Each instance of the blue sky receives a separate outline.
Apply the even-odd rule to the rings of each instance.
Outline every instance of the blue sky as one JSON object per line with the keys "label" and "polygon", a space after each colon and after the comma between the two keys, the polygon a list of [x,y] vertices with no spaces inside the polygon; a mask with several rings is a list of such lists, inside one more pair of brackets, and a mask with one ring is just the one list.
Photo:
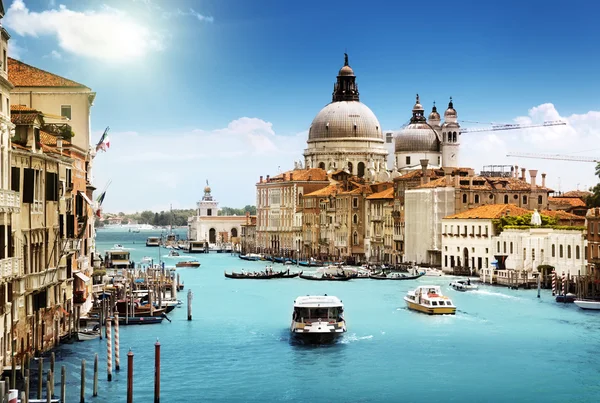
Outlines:
{"label": "blue sky", "polygon": [[3,23],[11,34],[13,57],[88,85],[98,93],[93,111],[92,128],[97,133],[111,126],[111,150],[95,158],[95,174],[98,187],[113,179],[104,205],[108,211],[193,206],[207,178],[222,205],[239,206],[255,203],[254,184],[259,175],[274,174],[280,169],[290,169],[301,156],[310,122],[320,109],[330,101],[334,79],[347,51],[358,80],[362,100],[375,112],[384,130],[397,130],[409,119],[416,92],[428,110],[435,99],[443,109],[452,95],[461,120],[485,122],[535,122],[557,118],[570,122],[568,127],[463,135],[461,164],[479,170],[483,164],[515,164],[548,172],[548,185],[561,190],[594,185],[593,164],[505,158],[506,150],[599,156],[593,144],[600,139],[600,55],[595,51],[600,32],[596,19],[600,3],[571,1],[484,2],[476,1],[385,2],[261,1],[121,0],[117,1],[3,0],[7,14]]}

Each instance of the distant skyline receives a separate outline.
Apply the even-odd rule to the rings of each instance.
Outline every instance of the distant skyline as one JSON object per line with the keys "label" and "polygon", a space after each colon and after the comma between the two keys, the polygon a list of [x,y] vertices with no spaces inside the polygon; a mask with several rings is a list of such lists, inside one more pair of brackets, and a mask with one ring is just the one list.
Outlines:
{"label": "distant skyline", "polygon": [[555,190],[586,189],[596,184],[595,164],[588,163],[505,157],[508,151],[600,157],[600,55],[594,51],[600,32],[596,19],[600,5],[593,2],[538,1],[490,3],[432,1],[421,7],[416,3],[347,1],[336,3],[309,0],[299,4],[277,1],[108,0],[104,1],[56,0],[4,0],[6,15],[2,23],[11,35],[9,56],[82,83],[98,92],[92,112],[93,141],[97,141],[105,127],[110,125],[111,148],[94,159],[95,186],[100,190],[112,179],[104,204],[105,212],[128,212],[195,207],[207,179],[220,206],[239,207],[255,203],[255,183],[261,175],[273,175],[292,168],[295,160],[301,160],[311,120],[331,99],[332,88],[345,51],[357,76],[361,100],[374,111],[385,131],[398,130],[409,120],[417,92],[428,115],[434,100],[442,114],[451,95],[462,127],[484,127],[474,122],[523,123],[564,120],[568,126],[522,130],[462,134],[460,164],[480,171],[484,165],[517,165],[547,173],[547,185]]}

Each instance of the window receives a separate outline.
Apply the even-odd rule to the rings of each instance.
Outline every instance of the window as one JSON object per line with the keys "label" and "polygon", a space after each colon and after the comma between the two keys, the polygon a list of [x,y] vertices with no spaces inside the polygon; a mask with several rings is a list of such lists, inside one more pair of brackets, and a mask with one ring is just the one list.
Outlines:
{"label": "window", "polygon": [[411,157],[409,156],[407,156],[406,159],[406,165],[410,165],[411,161]]}
{"label": "window", "polygon": [[567,248],[567,258],[570,259],[571,259],[571,245],[568,245]]}
{"label": "window", "polygon": [[354,224],[358,224],[358,218],[357,214],[354,214],[353,217],[353,222]]}
{"label": "window", "polygon": [[364,176],[365,172],[365,166],[364,162],[359,162],[357,166],[357,176],[362,178]]}
{"label": "window", "polygon": [[579,260],[580,258],[580,248],[578,244],[575,248],[575,259]]}
{"label": "window", "polygon": [[497,245],[497,252],[500,253],[500,243],[498,240]]}
{"label": "window", "polygon": [[552,246],[551,251],[552,257],[555,257],[556,255],[555,245],[553,243]]}
{"label": "window", "polygon": [[353,235],[353,243],[354,245],[358,245],[358,236],[357,232],[354,232]]}
{"label": "window", "polygon": [[504,204],[508,204],[509,203],[509,199],[508,195],[504,195]]}
{"label": "window", "polygon": [[440,165],[441,165],[441,158],[442,157],[438,156],[438,160],[437,164]]}
{"label": "window", "polygon": [[475,202],[477,205],[480,201],[480,199],[479,195],[475,195],[474,203]]}
{"label": "window", "polygon": [[358,208],[358,199],[359,198],[355,197],[353,199],[353,208]]}
{"label": "window", "polygon": [[507,245],[505,241],[503,244],[503,253],[506,254],[507,250]]}
{"label": "window", "polygon": [[531,252],[531,260],[534,261],[535,261],[535,249],[532,249]]}
{"label": "window", "polygon": [[522,203],[525,204],[527,204],[527,196],[525,195],[523,195],[522,199]]}
{"label": "window", "polygon": [[513,254],[513,242],[510,242],[510,254]]}
{"label": "window", "polygon": [[12,167],[11,170],[11,190],[17,192],[21,191],[20,190],[20,173],[21,171],[19,167]]}
{"label": "window", "polygon": [[207,216],[212,216],[212,209],[207,209]]}
{"label": "window", "polygon": [[61,105],[61,116],[68,118],[70,121],[71,119],[71,105]]}
{"label": "window", "polygon": [[467,203],[467,194],[463,194],[462,197],[462,203]]}
{"label": "window", "polygon": [[538,197],[538,203],[540,206],[543,202],[543,198],[540,194]]}
{"label": "window", "polygon": [[560,245],[559,248],[559,257],[562,258],[563,258],[564,255],[563,250],[563,245]]}

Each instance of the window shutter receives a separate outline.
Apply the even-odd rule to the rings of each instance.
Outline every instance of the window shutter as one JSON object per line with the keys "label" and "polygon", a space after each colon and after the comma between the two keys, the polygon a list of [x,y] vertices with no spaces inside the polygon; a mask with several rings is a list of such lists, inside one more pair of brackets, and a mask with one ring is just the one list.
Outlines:
{"label": "window shutter", "polygon": [[20,173],[21,171],[19,167],[12,167],[11,170],[11,190],[16,192],[20,191]]}
{"label": "window shutter", "polygon": [[61,239],[64,238],[64,215],[60,214],[59,217],[59,235]]}
{"label": "window shutter", "polygon": [[74,226],[75,222],[75,216],[73,215],[67,215],[67,226],[66,224],[67,230],[67,238],[75,238],[75,230]]}
{"label": "window shutter", "polygon": [[53,198],[54,190],[53,188],[54,184],[53,178],[52,176],[53,174],[49,172],[46,172],[45,179],[46,199],[46,201],[52,201],[55,199]]}
{"label": "window shutter", "polygon": [[76,214],[79,218],[80,217],[83,215],[83,200],[82,196],[78,193],[77,192],[76,199]]}
{"label": "window shutter", "polygon": [[23,195],[23,203],[33,203],[34,191],[34,170],[30,168],[24,168]]}

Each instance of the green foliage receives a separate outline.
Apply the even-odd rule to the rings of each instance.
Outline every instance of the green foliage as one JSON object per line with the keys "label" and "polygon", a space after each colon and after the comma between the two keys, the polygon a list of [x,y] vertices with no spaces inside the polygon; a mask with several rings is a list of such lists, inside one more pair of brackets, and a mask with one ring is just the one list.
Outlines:
{"label": "green foliage", "polygon": [[524,225],[507,225],[502,228],[504,229],[525,230],[527,230],[533,228],[549,228],[557,230],[568,230],[579,231],[586,230],[586,226],[569,226],[547,225],[538,226]]}
{"label": "green foliage", "polygon": [[[196,209],[174,209],[176,210],[168,211],[154,212],[148,210],[133,214],[127,214],[119,213],[119,216],[125,220],[130,219],[137,221],[140,224],[148,224],[158,226],[167,226],[171,225],[176,226],[187,226],[188,218],[194,216],[196,213]],[[256,214],[256,206],[247,205],[242,209],[238,209],[227,207],[222,208],[217,215],[232,215],[245,216],[247,211],[252,215]]]}
{"label": "green foliage", "polygon": [[234,215],[241,216],[245,216],[248,211],[251,215],[256,215],[256,206],[246,205],[243,209],[239,209],[228,207],[224,207],[219,210],[218,215],[221,216],[230,216]]}
{"label": "green foliage", "polygon": [[544,264],[537,266],[538,271],[541,272],[545,270],[550,271],[554,269],[555,267],[551,265]]}
{"label": "green foliage", "polygon": [[[531,228],[531,218],[533,213],[529,213],[519,216],[505,216],[498,219],[491,220],[497,233],[500,233],[503,229],[507,228],[516,229],[526,229]],[[540,214],[542,223],[541,227],[555,227],[557,223],[556,218]]]}

